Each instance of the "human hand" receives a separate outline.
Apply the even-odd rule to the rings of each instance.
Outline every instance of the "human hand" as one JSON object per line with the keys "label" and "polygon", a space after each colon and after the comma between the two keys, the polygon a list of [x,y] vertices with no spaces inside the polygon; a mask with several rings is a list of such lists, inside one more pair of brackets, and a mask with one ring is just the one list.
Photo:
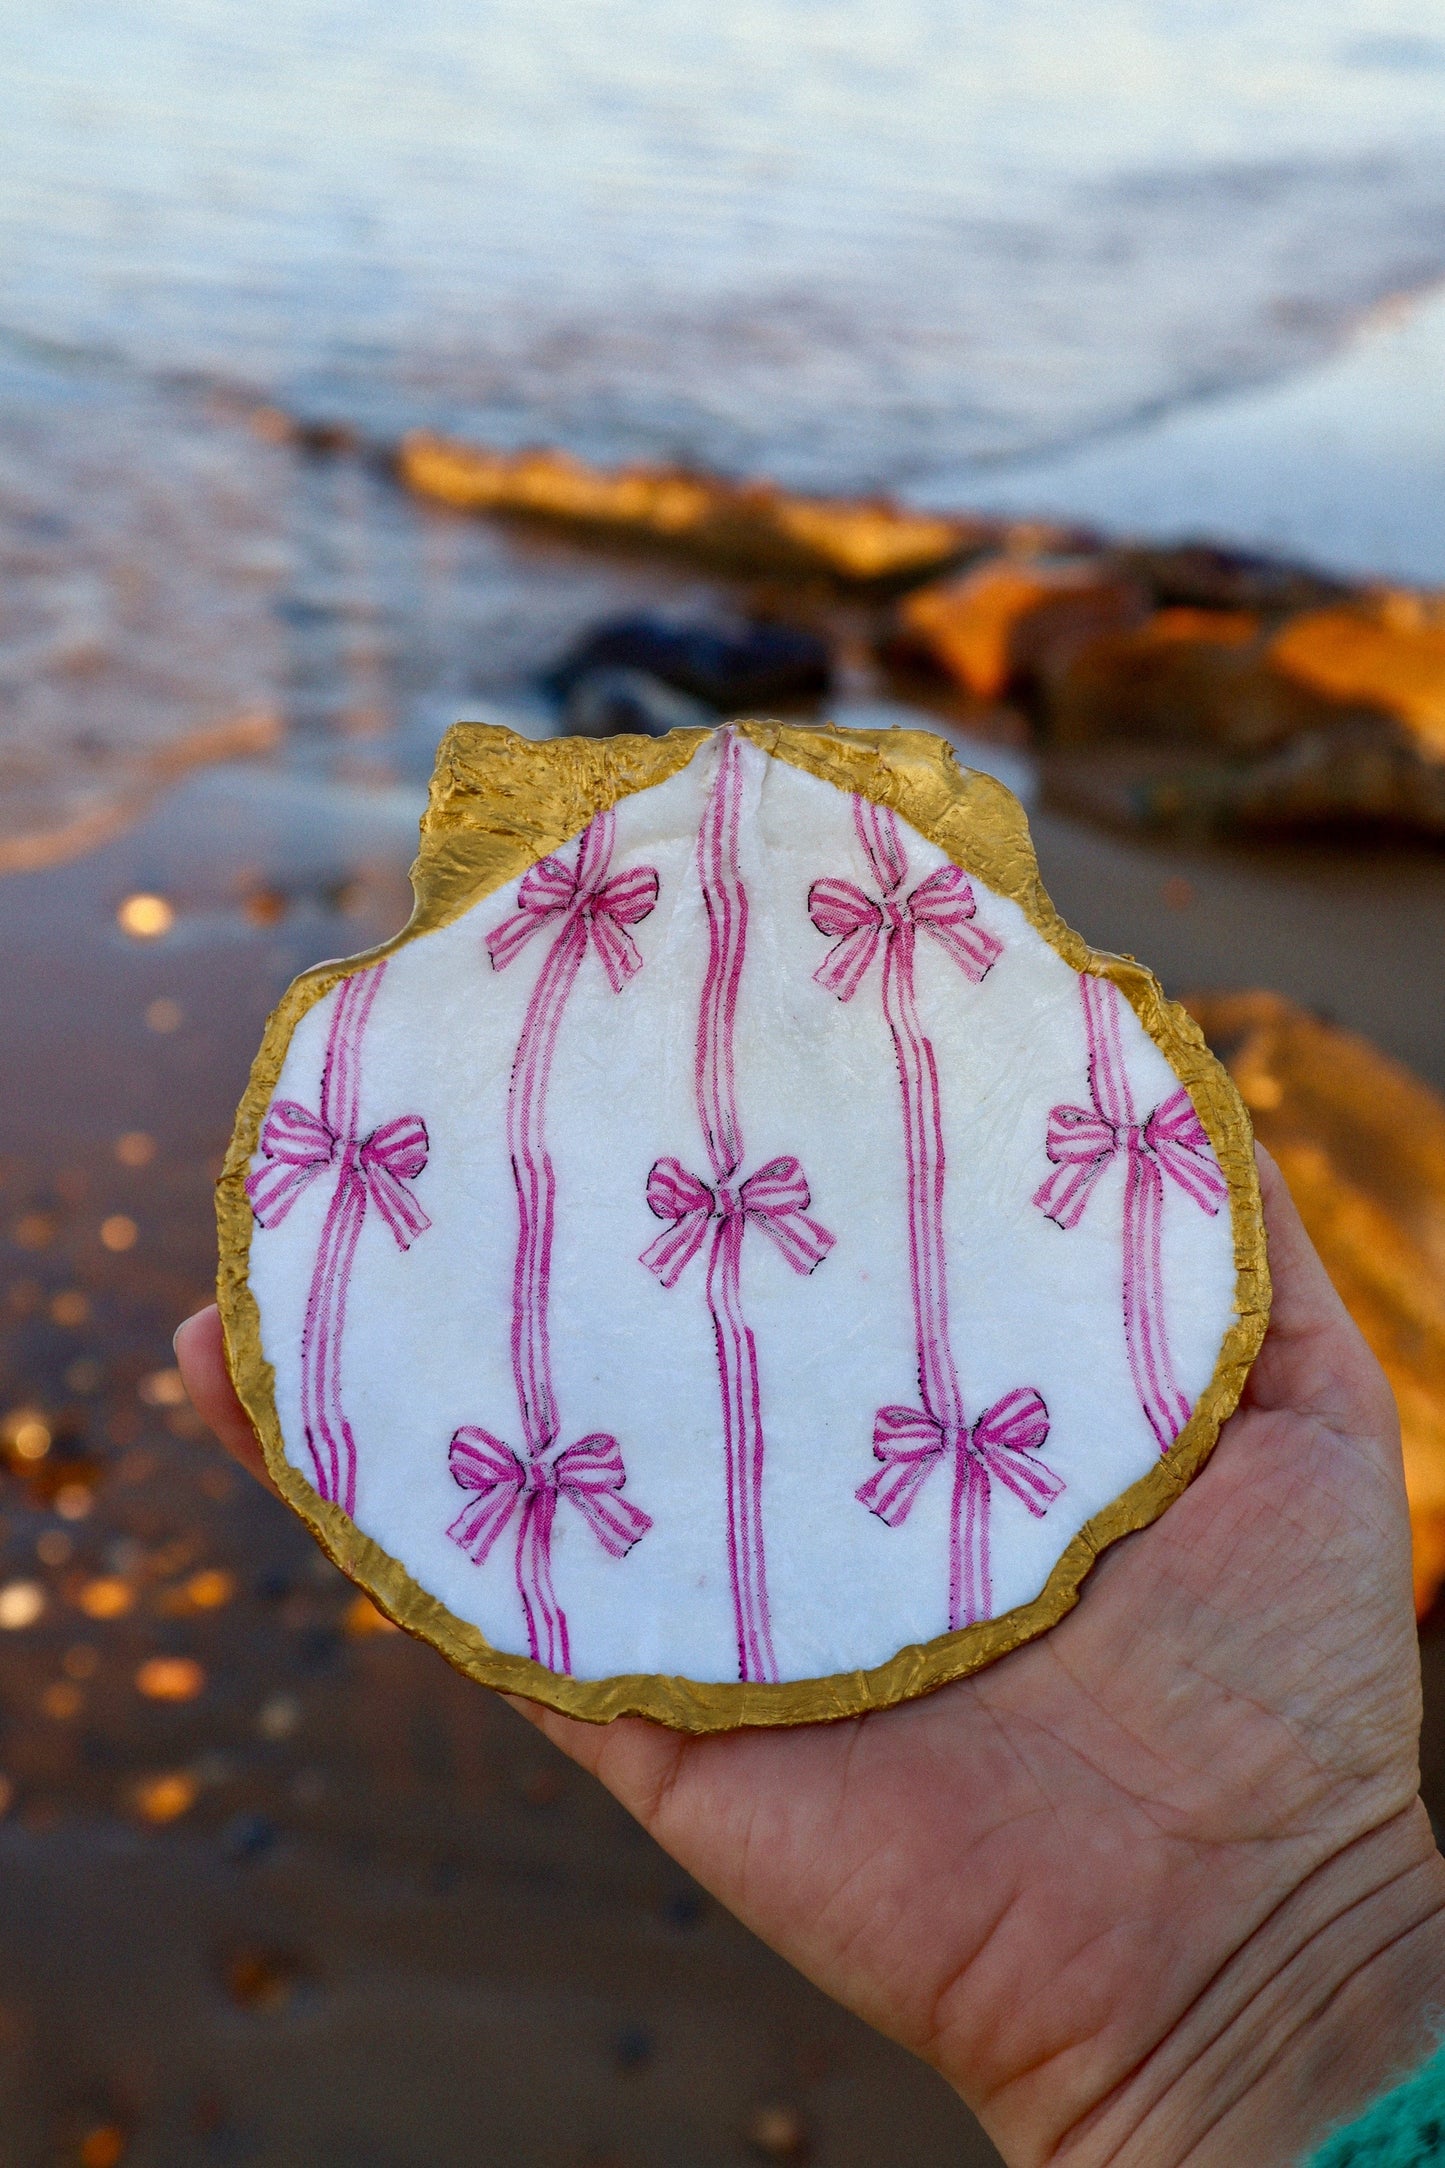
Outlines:
{"label": "human hand", "polygon": [[[1385,1379],[1329,1283],[1273,1164],[1260,1153],[1275,1298],[1270,1329],[1241,1403],[1202,1474],[1159,1524],[1113,1547],[1089,1576],[1078,1608],[1049,1633],[975,1677],[893,1710],[832,1725],[688,1738],[634,1718],[597,1728],[519,1703],[549,1737],[594,1773],[702,1884],[822,1988],[940,2068],[1017,2168],[1286,2163],[1430,2048],[1429,2007],[1445,2002],[1445,1876],[1418,1793],[1419,1683],[1397,1418]],[[238,1459],[264,1475],[258,1446],[227,1379],[214,1309],[182,1326],[176,1353],[196,1407]]]}

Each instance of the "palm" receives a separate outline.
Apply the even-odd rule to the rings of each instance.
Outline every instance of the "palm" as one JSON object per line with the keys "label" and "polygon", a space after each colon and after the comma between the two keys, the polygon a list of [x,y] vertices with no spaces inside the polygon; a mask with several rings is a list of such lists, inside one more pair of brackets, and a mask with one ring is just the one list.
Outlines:
{"label": "palm", "polygon": [[[687,1739],[634,1719],[596,1728],[529,1707],[527,1714],[616,1794],[662,1845],[758,1933],[837,1998],[939,2066],[976,2106],[1012,2160],[1123,2158],[1102,2109],[1277,1903],[1354,1839],[1401,1814],[1417,1792],[1418,1672],[1413,1649],[1407,1526],[1392,1405],[1383,1378],[1329,1286],[1272,1165],[1264,1163],[1276,1310],[1246,1396],[1203,1475],[1157,1527],[1115,1548],[1092,1574],[1079,1607],[1051,1633],[975,1678],[893,1711],[836,1725]],[[253,1463],[255,1448],[225,1383],[212,1330],[194,1320],[179,1348],[198,1406]]]}

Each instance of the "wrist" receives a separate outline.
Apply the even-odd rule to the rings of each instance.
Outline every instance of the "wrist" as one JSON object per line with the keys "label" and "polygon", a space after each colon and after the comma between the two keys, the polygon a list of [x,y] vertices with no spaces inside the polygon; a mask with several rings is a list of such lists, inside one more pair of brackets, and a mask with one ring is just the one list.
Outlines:
{"label": "wrist", "polygon": [[1445,2028],[1445,1868],[1419,1800],[1389,1823],[1355,1840],[1310,1873],[1229,1958],[1155,2050],[1102,2104],[1061,2139],[1049,2157],[1056,2168],[1228,2168],[1243,2160],[1258,2168],[1294,2168],[1336,2125],[1349,2120],[1429,2057]]}

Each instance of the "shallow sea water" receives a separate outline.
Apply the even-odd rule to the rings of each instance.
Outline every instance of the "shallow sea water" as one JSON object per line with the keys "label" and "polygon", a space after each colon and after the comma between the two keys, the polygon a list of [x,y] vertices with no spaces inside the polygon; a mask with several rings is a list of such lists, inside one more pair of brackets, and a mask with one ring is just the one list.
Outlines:
{"label": "shallow sea water", "polygon": [[[1308,520],[1285,517],[1301,464],[1238,503],[1218,476],[1257,472],[1249,437],[1216,446],[1196,495],[1148,434],[1158,420],[1314,369],[1370,310],[1445,276],[1445,41],[1433,0],[1370,9],[1333,0],[1199,7],[1188,0],[980,1],[966,10],[942,0],[749,0],[707,16],[676,0],[441,0],[421,11],[347,0],[36,0],[0,26],[0,769],[10,863],[42,835],[85,836],[194,731],[244,718],[294,723],[307,703],[288,664],[298,605],[353,659],[380,617],[405,620],[406,682],[383,697],[426,705],[505,676],[514,652],[477,613],[487,546],[458,544],[411,507],[359,527],[338,487],[318,486],[251,426],[259,402],[346,423],[383,445],[414,424],[450,427],[505,444],[556,440],[594,458],[669,457],[826,488],[889,487],[933,498],[1072,504],[1089,517],[1273,535],[1324,559],[1445,577],[1429,518],[1313,493]],[[1081,446],[1134,445],[1144,429],[1143,483],[1069,466]],[[1445,436],[1423,368],[1415,434]]]}

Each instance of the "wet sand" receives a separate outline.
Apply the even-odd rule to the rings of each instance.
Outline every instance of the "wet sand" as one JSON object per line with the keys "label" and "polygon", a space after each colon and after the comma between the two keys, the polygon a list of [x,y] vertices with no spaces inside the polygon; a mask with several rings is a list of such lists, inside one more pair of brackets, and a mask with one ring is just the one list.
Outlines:
{"label": "wet sand", "polygon": [[[942,2082],[835,2009],[736,1926],[511,1711],[370,1614],[283,1507],[241,1478],[171,1399],[170,1331],[208,1293],[213,1267],[211,1184],[265,1014],[296,969],[376,941],[403,920],[421,794],[414,783],[347,784],[297,755],[193,776],[136,828],[90,856],[0,886],[8,998],[0,1059],[4,1408],[42,1414],[53,1440],[43,1459],[10,1458],[0,1589],[38,1588],[45,1606],[32,1624],[0,1632],[0,1760],[9,1802],[0,1837],[0,2118],[8,2160],[77,2162],[86,2139],[119,2132],[128,2168],[199,2168],[208,2161],[293,2168],[473,2168],[473,2164],[705,2164],[809,2156],[843,2168],[992,2160],[992,2153]],[[174,929],[148,942],[119,931],[116,906],[137,890],[171,899]],[[156,1656],[198,1664],[189,1700],[148,1699],[136,1679]],[[125,1165],[117,1140],[154,1139],[148,1164]],[[131,1247],[107,1249],[118,1216],[136,1230]]]}
{"label": "wet sand", "polygon": [[[10,876],[0,887],[6,991],[0,1054],[0,1343],[4,1409],[42,1417],[53,1441],[40,1459],[9,1459],[0,1590],[30,1584],[44,1600],[32,1623],[0,1632],[0,1762],[10,1802],[0,1833],[0,2122],[16,2161],[78,2160],[86,2133],[119,2132],[127,2168],[202,2168],[206,2162],[328,2168],[456,2168],[489,2161],[644,2168],[809,2157],[826,2168],[953,2168],[995,2156],[941,2081],[831,2007],[713,1906],[604,1798],[510,1712],[423,1647],[376,1626],[289,1514],[235,1473],[174,1399],[169,1333],[208,1293],[214,1263],[210,1187],[266,1012],[297,969],[383,938],[403,921],[427,749],[421,723],[401,705],[362,737],[315,715],[275,755],[193,774],[136,826],[74,862]],[[1445,1088],[1445,854],[1184,847],[1107,836],[1045,811],[1034,823],[1046,882],[1065,915],[1095,943],[1138,952],[1172,988],[1267,984],[1360,1030]],[[558,567],[540,616],[554,645],[615,579],[529,548],[511,557],[515,599]],[[1445,1813],[1445,1645],[1427,1641],[1426,1786]],[[116,907],[135,891],[166,896],[175,924],[155,940],[122,933]],[[201,1667],[167,1674],[191,1699],[148,1698],[136,1676],[157,1655]],[[313,655],[316,686],[342,681]]]}

